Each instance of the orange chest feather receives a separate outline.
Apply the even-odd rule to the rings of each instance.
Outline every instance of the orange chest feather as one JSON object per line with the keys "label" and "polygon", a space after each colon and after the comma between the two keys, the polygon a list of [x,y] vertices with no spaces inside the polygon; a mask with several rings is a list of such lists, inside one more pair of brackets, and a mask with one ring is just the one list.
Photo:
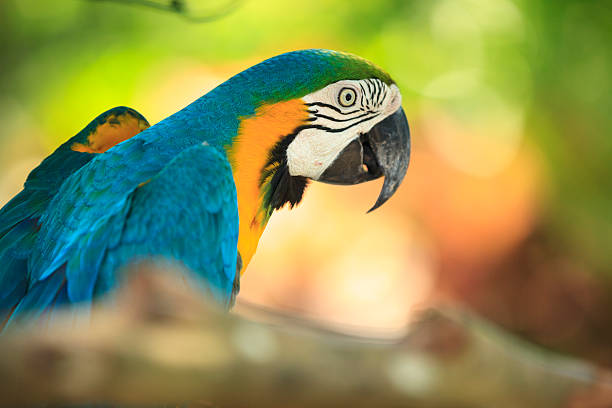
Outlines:
{"label": "orange chest feather", "polygon": [[293,100],[262,106],[257,109],[255,115],[245,118],[241,122],[237,136],[232,146],[228,148],[228,155],[233,171],[233,175],[237,190],[239,217],[239,229],[238,250],[242,258],[244,271],[256,250],[258,242],[265,228],[266,221],[262,207],[263,199],[260,185],[262,172],[268,161],[270,152],[273,148],[283,137],[292,133],[298,126],[303,125],[308,117],[307,108],[301,99]]}

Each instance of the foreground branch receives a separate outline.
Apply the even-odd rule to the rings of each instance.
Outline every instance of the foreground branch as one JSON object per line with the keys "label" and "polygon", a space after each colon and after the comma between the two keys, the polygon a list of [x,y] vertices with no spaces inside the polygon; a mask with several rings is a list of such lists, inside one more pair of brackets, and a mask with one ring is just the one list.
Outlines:
{"label": "foreground branch", "polygon": [[187,289],[175,275],[150,269],[136,272],[111,305],[102,304],[92,310],[92,322],[88,328],[72,328],[74,316],[65,316],[65,325],[55,324],[48,329],[30,328],[14,329],[0,338],[0,396],[3,405],[23,405],[43,402],[60,403],[103,402],[142,405],[187,403],[224,407],[386,407],[393,406],[458,407],[603,407],[612,405],[612,383],[607,374],[588,363],[558,356],[530,346],[465,313],[445,309],[428,311],[398,339],[371,339],[338,333],[315,323],[276,313],[248,309],[251,319],[223,313],[205,303],[199,295]]}

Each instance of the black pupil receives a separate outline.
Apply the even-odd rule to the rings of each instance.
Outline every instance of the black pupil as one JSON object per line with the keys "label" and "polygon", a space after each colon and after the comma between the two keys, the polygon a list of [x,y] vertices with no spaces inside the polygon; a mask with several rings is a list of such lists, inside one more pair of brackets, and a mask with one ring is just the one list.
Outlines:
{"label": "black pupil", "polygon": [[346,92],[345,97],[346,101],[349,102],[351,101],[352,97],[352,93],[348,92]]}

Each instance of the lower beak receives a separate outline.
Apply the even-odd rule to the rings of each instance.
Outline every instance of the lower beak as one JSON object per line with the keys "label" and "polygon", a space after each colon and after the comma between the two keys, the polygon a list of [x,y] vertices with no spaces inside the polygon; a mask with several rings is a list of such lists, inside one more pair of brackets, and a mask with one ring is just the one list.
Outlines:
{"label": "lower beak", "polygon": [[384,183],[376,203],[368,212],[370,212],[384,204],[395,192],[403,180],[408,167],[410,155],[410,134],[407,119],[401,106],[397,111],[376,125],[367,133],[354,140],[340,152],[334,161],[317,180],[325,183],[352,185],[372,180],[384,176]]}

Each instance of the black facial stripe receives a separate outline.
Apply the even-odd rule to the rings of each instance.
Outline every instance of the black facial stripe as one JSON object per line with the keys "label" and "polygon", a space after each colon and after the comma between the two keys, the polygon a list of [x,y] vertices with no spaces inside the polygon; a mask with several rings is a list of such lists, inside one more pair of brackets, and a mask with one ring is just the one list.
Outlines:
{"label": "black facial stripe", "polygon": [[374,99],[375,99],[377,104],[379,105],[381,101],[380,100],[379,98],[381,94],[382,88],[382,87],[377,80],[375,83],[376,90],[376,94]]}
{"label": "black facial stripe", "polygon": [[372,94],[372,102],[376,107],[380,106],[379,98],[380,94],[380,82],[378,79],[374,79],[376,80],[373,80],[374,86],[374,94]]}
{"label": "black facial stripe", "polygon": [[360,112],[360,110],[355,110],[348,112],[344,112],[338,108],[332,105],[327,104],[322,102],[314,102],[310,103],[306,103],[306,106],[317,106],[322,107],[329,108],[343,115],[347,115],[355,113]]}
{"label": "black facial stripe", "polygon": [[[308,111],[312,116],[307,119],[308,122],[316,122],[299,127],[296,131],[308,128],[314,128],[334,133],[342,132],[354,126],[379,115],[379,113],[373,115],[372,110],[379,108],[387,97],[388,91],[387,87],[380,80],[368,78],[358,82],[361,92],[360,101],[360,109],[344,112],[339,108],[333,105],[322,102],[317,102],[305,103],[308,107],[316,107],[327,108],[345,117],[336,117],[332,114],[319,113],[319,109],[309,109]],[[318,119],[327,120],[337,123],[344,123],[356,120],[358,121],[346,127],[336,129],[316,123]],[[352,117],[346,117],[346,115],[358,114]]]}
{"label": "black facial stripe", "polygon": [[313,112],[316,118],[326,119],[335,122],[347,122],[353,120],[359,119],[366,116],[370,114],[370,112],[366,112],[360,115],[354,117],[343,119],[339,119],[335,118],[325,115],[314,112]]}
{"label": "black facial stripe", "polygon": [[296,128],[295,132],[293,133],[298,134],[301,130],[313,128],[313,129],[317,129],[332,133],[339,133],[349,129],[368,120],[372,119],[380,115],[380,113],[375,113],[377,114],[372,115],[343,128],[336,129],[321,125],[317,124],[302,125]]}
{"label": "black facial stripe", "polygon": [[363,86],[361,82],[360,81],[359,85],[362,91],[361,104],[360,104],[362,109],[366,108],[364,102],[365,104],[367,94],[364,87]]}
{"label": "black facial stripe", "polygon": [[368,87],[368,89],[370,96],[373,92],[373,87],[371,83],[372,82],[369,78],[368,80],[367,78],[366,83]]}

